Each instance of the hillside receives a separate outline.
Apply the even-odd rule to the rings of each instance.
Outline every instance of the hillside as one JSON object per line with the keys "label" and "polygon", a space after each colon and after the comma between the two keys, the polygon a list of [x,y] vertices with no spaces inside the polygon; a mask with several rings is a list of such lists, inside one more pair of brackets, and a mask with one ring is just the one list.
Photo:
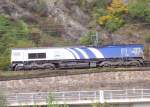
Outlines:
{"label": "hillside", "polygon": [[149,0],[123,0],[125,1],[119,0],[1,0],[0,3],[0,64],[0,69],[7,69],[10,62],[10,52],[11,48],[15,47],[39,47],[48,46],[81,45],[81,44],[88,45],[93,42],[91,39],[91,35],[95,35],[97,30],[99,36],[99,44],[108,44],[112,43],[116,44],[121,43],[145,43],[145,39],[147,43],[150,41],[150,29],[149,31],[150,26],[149,21],[150,23],[150,11]]}

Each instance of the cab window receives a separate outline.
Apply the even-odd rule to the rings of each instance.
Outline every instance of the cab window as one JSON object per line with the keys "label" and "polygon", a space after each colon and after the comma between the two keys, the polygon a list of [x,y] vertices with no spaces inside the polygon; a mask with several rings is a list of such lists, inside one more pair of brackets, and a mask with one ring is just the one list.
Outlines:
{"label": "cab window", "polygon": [[46,58],[46,53],[29,53],[28,55],[28,59],[42,59]]}

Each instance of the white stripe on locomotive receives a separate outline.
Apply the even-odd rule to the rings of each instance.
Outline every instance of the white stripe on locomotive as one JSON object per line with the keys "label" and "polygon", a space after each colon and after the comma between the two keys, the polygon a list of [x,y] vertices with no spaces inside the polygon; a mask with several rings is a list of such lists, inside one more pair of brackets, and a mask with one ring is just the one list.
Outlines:
{"label": "white stripe on locomotive", "polygon": [[78,48],[74,48],[76,49],[83,55],[85,59],[89,59],[89,57],[86,52],[85,53],[82,49]]}
{"label": "white stripe on locomotive", "polygon": [[77,59],[80,59],[79,55],[73,50],[69,48],[66,48],[73,53]]}
{"label": "white stripe on locomotive", "polygon": [[97,58],[104,58],[103,54],[97,49],[95,48],[88,48],[91,52],[92,50],[92,52],[96,57]]}

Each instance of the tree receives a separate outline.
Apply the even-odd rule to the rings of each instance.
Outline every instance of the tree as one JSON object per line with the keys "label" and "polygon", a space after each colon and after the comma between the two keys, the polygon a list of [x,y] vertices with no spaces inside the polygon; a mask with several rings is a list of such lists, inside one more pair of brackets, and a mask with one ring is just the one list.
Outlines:
{"label": "tree", "polygon": [[123,14],[128,12],[127,4],[126,6],[122,0],[112,0],[112,4],[111,2],[110,6],[107,7],[108,12],[113,15],[118,16],[123,15]]}
{"label": "tree", "polygon": [[130,2],[128,6],[129,10],[129,15],[133,20],[137,19],[136,20],[144,22],[148,22],[149,24],[150,20],[150,6],[149,5],[150,1],[148,0],[133,0],[135,1],[131,1],[131,4]]}
{"label": "tree", "polygon": [[107,6],[107,14],[103,16],[100,16],[98,20],[98,24],[99,24],[104,27],[104,28],[110,32],[114,32],[115,31],[122,26],[123,26],[124,22],[125,24],[124,15],[125,15],[129,12],[128,11],[127,7],[122,0],[112,0],[111,4]]}

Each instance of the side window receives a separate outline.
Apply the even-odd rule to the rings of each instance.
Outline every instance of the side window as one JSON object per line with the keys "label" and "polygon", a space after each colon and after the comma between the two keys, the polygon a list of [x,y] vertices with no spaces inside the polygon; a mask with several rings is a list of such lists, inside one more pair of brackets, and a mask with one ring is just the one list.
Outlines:
{"label": "side window", "polygon": [[38,53],[38,58],[46,58],[46,53]]}
{"label": "side window", "polygon": [[29,53],[28,55],[28,59],[42,59],[46,58],[46,53]]}
{"label": "side window", "polygon": [[36,54],[34,53],[29,53],[28,55],[28,59],[36,59]]}

